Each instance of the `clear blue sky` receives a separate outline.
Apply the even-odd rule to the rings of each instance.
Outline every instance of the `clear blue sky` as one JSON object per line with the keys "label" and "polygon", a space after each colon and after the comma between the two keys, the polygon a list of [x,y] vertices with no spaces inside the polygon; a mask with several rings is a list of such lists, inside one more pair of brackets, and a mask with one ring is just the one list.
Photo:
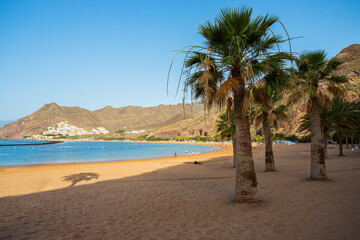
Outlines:
{"label": "clear blue sky", "polygon": [[171,76],[170,95],[166,94],[166,78],[170,63],[174,55],[174,51],[188,45],[202,44],[203,40],[196,31],[196,26],[208,19],[212,20],[218,13],[220,8],[229,7],[238,7],[244,4],[254,8],[255,15],[268,13],[279,16],[292,37],[304,36],[292,42],[293,50],[300,52],[304,50],[325,49],[331,58],[347,45],[360,42],[360,1],[355,0],[331,1],[310,0],[296,1],[228,1],[224,0],[170,1],[157,1],[63,0],[0,0],[0,120],[15,120],[30,114],[47,103],[54,102],[63,106],[78,106],[92,110],[99,109],[107,105],[118,107],[130,105],[145,106],[155,106],[161,104],[175,104],[181,102],[181,94],[175,97],[176,86],[180,71],[181,59],[177,60]]}

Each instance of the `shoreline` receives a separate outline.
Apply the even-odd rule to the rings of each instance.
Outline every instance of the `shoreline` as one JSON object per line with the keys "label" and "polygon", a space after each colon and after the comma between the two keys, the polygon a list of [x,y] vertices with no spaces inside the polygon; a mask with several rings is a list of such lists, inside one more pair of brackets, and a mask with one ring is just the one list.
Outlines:
{"label": "shoreline", "polygon": [[0,140],[5,141],[35,141],[54,142],[122,142],[141,143],[160,143],[179,144],[196,144],[203,145],[222,144],[233,144],[230,142],[206,142],[186,141],[177,141],[173,140],[169,141],[149,141],[143,140],[139,141],[133,140],[100,140],[80,139],[32,139],[26,140],[6,139],[0,139]]}
{"label": "shoreline", "polygon": [[[9,165],[1,166],[0,164],[0,169],[24,167],[36,166],[61,165],[85,164],[100,163],[115,163],[120,162],[150,160],[155,159],[170,158],[174,157],[175,159],[175,156],[165,156],[163,157],[152,157],[148,158],[130,159],[120,160],[118,159],[106,161],[83,162],[60,163],[52,163],[40,164],[18,165]],[[189,142],[184,143],[172,142],[172,144],[198,145],[213,146],[218,148],[219,150],[211,152],[207,152],[191,154],[191,153],[187,154],[179,155],[176,157],[189,156],[200,155],[204,154],[217,152],[226,150],[230,150],[228,148],[229,146],[233,147],[231,143],[215,143],[217,142],[211,143],[207,143]],[[168,144],[168,142],[164,141],[127,141],[125,142],[138,143],[143,143],[164,144]],[[113,140],[101,141],[96,140],[90,142],[122,142],[124,141]],[[65,141],[57,141],[56,143],[38,144],[39,145],[57,144],[61,142],[67,142]],[[33,145],[31,144],[24,144],[22,145],[18,145],[20,146]],[[79,142],[88,142],[86,141],[76,141]],[[225,149],[224,146],[228,146]],[[76,142],[75,139],[74,142]]]}

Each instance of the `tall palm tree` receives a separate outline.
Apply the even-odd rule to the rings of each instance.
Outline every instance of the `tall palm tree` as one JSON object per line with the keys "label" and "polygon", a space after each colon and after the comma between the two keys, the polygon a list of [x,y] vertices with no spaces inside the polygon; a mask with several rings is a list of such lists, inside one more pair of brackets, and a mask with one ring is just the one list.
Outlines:
{"label": "tall palm tree", "polygon": [[333,73],[337,66],[342,63],[333,58],[328,61],[326,57],[326,53],[322,50],[316,51],[307,51],[302,53],[296,61],[297,68],[295,73],[296,79],[295,83],[293,87],[294,93],[290,96],[290,100],[294,101],[300,97],[305,95],[307,102],[307,111],[310,117],[311,127],[311,165],[310,178],[313,180],[327,180],[327,175],[324,154],[324,150],[322,144],[322,139],[320,113],[320,106],[326,101],[328,93],[335,94],[343,94],[341,84],[346,83],[348,79],[343,76],[334,75]]}
{"label": "tall palm tree", "polygon": [[228,9],[222,10],[213,22],[208,21],[198,27],[199,32],[206,40],[206,46],[207,54],[212,56],[217,59],[219,63],[227,72],[229,76],[226,81],[222,83],[218,91],[218,96],[227,95],[232,92],[234,99],[234,117],[235,135],[237,147],[235,148],[236,166],[236,179],[235,192],[237,202],[251,202],[256,201],[257,185],[257,180],[255,172],[252,151],[248,111],[249,93],[246,86],[260,77],[262,67],[266,65],[266,62],[262,61],[265,56],[271,55],[278,43],[282,41],[280,36],[271,34],[270,27],[279,19],[268,15],[252,17],[252,9],[242,8],[240,11]]}
{"label": "tall palm tree", "polygon": [[252,87],[252,112],[251,114],[256,126],[257,126],[260,121],[262,124],[263,130],[265,137],[265,171],[276,171],[276,170],[272,146],[271,126],[276,126],[277,120],[284,120],[287,116],[285,112],[287,110],[286,106],[282,104],[282,92],[289,86],[287,73],[283,69],[284,62],[282,58],[272,58],[270,68],[264,78]]}
{"label": "tall palm tree", "polygon": [[198,27],[198,31],[205,39],[205,46],[193,46],[186,52],[190,52],[195,48],[204,53],[208,58],[212,57],[224,74],[229,77],[220,85],[216,95],[220,99],[225,99],[229,96],[233,96],[234,110],[234,120],[236,144],[235,152],[236,162],[236,178],[235,189],[236,201],[240,203],[256,201],[257,185],[257,180],[255,172],[252,151],[248,110],[249,97],[250,93],[247,87],[253,82],[261,78],[265,70],[270,64],[264,59],[269,56],[277,54],[278,44],[283,42],[282,36],[273,34],[271,27],[278,21],[277,17],[267,15],[261,16],[253,16],[251,8],[242,7],[241,9],[227,9],[221,10],[219,15],[212,21],[208,21]]}
{"label": "tall palm tree", "polygon": [[348,102],[344,99],[340,97],[335,97],[332,102],[332,117],[335,130],[338,132],[339,136],[339,156],[343,156],[343,145],[342,147],[343,138],[347,131],[348,131],[355,128],[358,124],[360,118],[359,117],[359,112],[357,109],[357,103],[353,102]]}
{"label": "tall palm tree", "polygon": [[253,100],[255,106],[252,114],[255,122],[255,125],[258,126],[260,121],[261,122],[263,130],[265,137],[265,171],[276,171],[275,163],[274,158],[272,147],[272,142],[271,127],[276,126],[278,120],[283,120],[287,117],[286,112],[287,109],[285,105],[281,104],[282,97],[279,92],[272,92],[268,89],[263,86],[255,87],[254,92]]}
{"label": "tall palm tree", "polygon": [[229,138],[232,139],[233,143],[233,167],[236,167],[236,160],[235,155],[236,157],[236,152],[235,147],[236,147],[235,128],[233,123],[233,119],[234,115],[232,110],[230,122],[229,120],[226,112],[221,114],[220,113],[219,119],[217,122],[217,130],[220,134],[221,139]]}

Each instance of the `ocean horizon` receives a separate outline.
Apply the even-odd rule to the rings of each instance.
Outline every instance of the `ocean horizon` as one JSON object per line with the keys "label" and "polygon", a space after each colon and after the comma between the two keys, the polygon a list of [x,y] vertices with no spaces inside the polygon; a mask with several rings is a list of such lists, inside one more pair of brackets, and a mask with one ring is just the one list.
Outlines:
{"label": "ocean horizon", "polygon": [[[18,141],[0,140],[0,167],[13,166],[40,165],[49,164],[80,163],[119,161],[145,159],[174,156],[176,151],[177,156],[196,154],[208,152],[216,147],[204,145],[166,143],[112,142],[75,141],[65,141],[54,144],[36,145],[21,145],[24,144],[37,144],[46,142],[44,141]],[[11,144],[15,146],[3,146]]]}

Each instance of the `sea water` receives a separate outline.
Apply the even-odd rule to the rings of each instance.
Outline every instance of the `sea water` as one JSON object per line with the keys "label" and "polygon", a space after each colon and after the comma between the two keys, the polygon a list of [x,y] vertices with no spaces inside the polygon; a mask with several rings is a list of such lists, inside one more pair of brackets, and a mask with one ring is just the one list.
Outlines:
{"label": "sea water", "polygon": [[[71,141],[54,144],[44,145],[19,145],[22,144],[42,143],[39,141],[14,141],[0,140],[0,166],[17,166],[26,165],[49,164],[72,163],[97,162],[124,160],[130,160],[161,157],[174,156],[175,152],[179,155],[191,154],[208,152],[215,148],[211,146],[199,145],[175,144],[142,143],[126,142],[83,142]],[[1,145],[17,144],[19,146],[3,146]]]}

